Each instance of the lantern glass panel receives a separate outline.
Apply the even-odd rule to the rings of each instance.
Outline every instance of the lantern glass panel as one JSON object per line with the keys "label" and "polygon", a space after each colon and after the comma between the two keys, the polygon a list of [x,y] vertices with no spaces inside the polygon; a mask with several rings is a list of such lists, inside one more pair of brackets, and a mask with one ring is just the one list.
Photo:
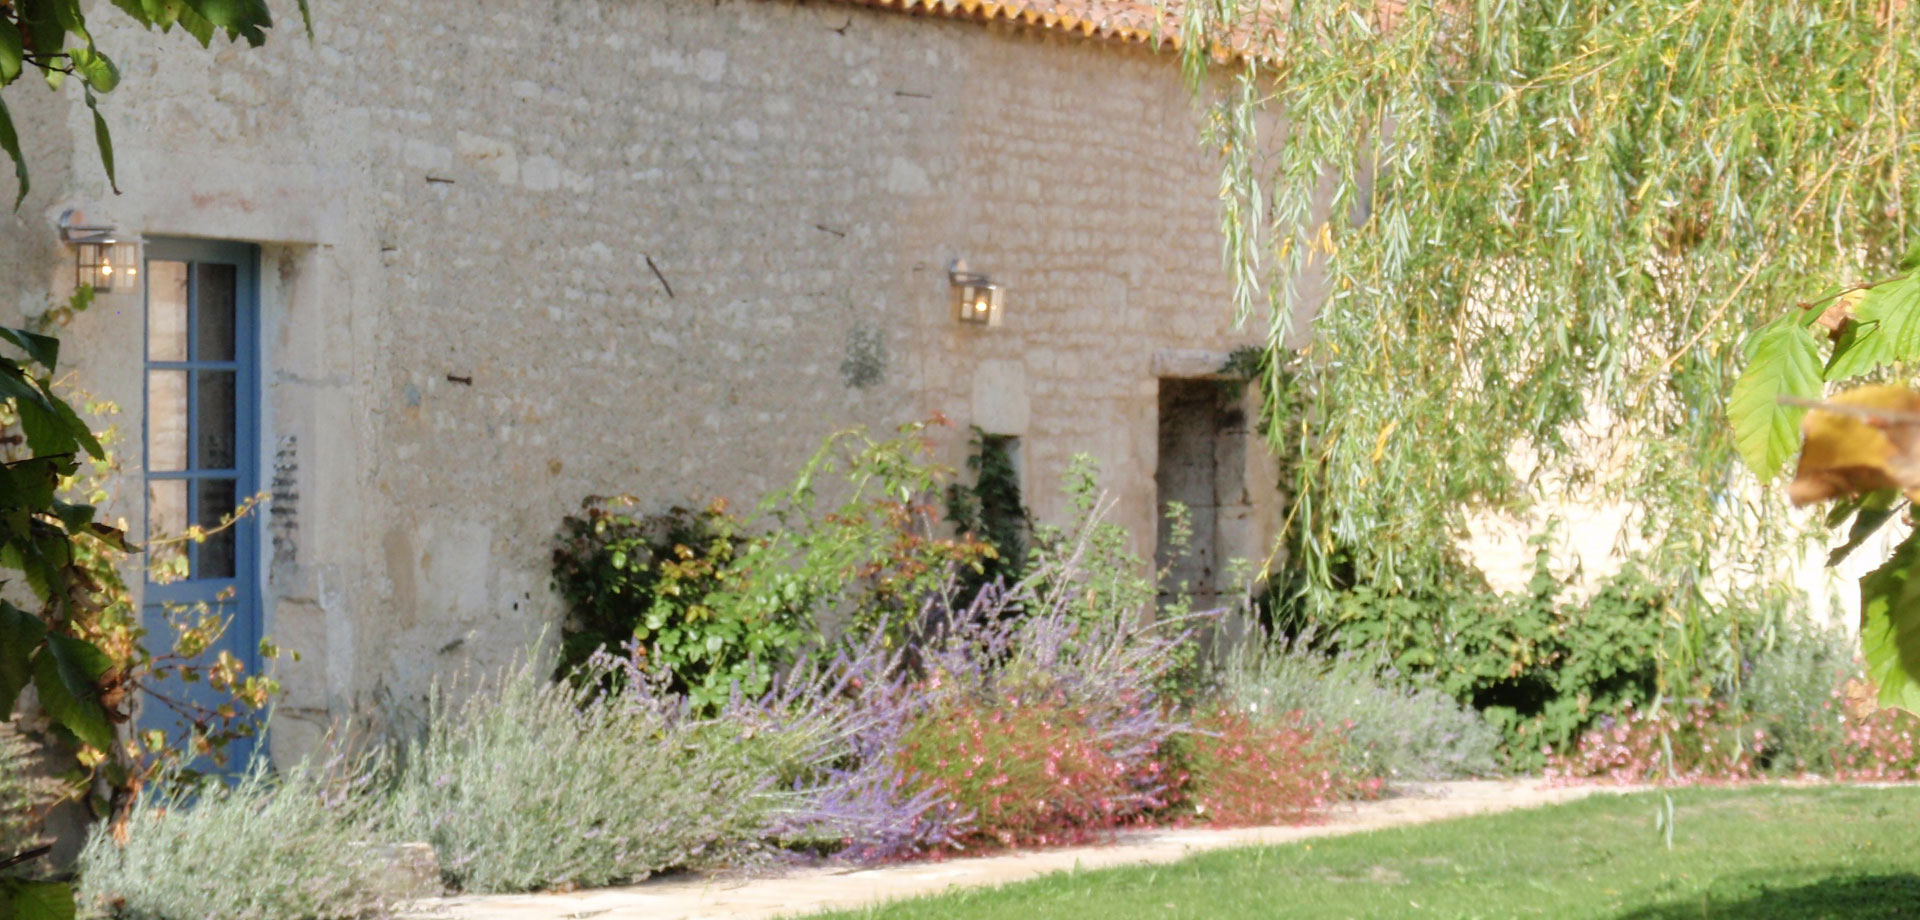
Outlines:
{"label": "lantern glass panel", "polygon": [[125,292],[135,290],[138,282],[139,268],[139,249],[137,244],[130,242],[117,242],[107,247],[107,257],[113,270],[107,281],[107,286],[117,292]]}
{"label": "lantern glass panel", "polygon": [[999,326],[1002,309],[1002,289],[984,276],[955,272],[951,276],[953,318],[960,323],[992,326]]}

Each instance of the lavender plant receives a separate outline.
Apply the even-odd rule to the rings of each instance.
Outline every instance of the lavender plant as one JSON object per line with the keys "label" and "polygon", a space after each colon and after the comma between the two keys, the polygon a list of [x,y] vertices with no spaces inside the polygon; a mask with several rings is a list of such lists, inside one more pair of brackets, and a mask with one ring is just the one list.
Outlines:
{"label": "lavender plant", "polygon": [[734,699],[726,709],[726,719],[745,726],[782,725],[787,768],[781,782],[791,792],[768,828],[769,837],[781,843],[823,852],[837,859],[863,863],[893,861],[947,845],[965,830],[969,818],[937,791],[914,787],[900,756],[902,740],[916,718],[932,702],[926,684],[915,679],[904,650],[888,647],[889,630],[881,627],[857,644],[847,644],[830,657],[804,659],[773,692],[757,700]]}
{"label": "lavender plant", "polygon": [[794,793],[773,829],[782,842],[814,841],[838,858],[862,862],[885,861],[955,844],[975,832],[984,816],[948,796],[949,785],[907,767],[909,734],[918,726],[958,711],[1042,705],[1073,715],[1074,725],[1062,729],[1091,740],[1130,780],[1108,805],[1108,817],[1116,820],[1153,810],[1165,800],[1167,780],[1156,759],[1170,738],[1185,728],[1161,705],[1160,686],[1199,616],[1152,620],[1144,616],[1151,593],[1089,591],[1091,585],[1111,585],[1111,573],[1089,572],[1087,560],[1112,554],[1098,505],[1090,503],[1076,529],[1055,535],[1050,553],[1037,554],[1025,577],[1012,585],[989,583],[961,607],[948,607],[951,591],[932,591],[920,611],[917,644],[903,652],[883,640],[894,631],[882,628],[817,667],[798,668],[782,691],[750,704],[736,699],[726,717],[742,724],[773,718],[812,725],[814,746],[792,760],[808,767],[790,781]]}

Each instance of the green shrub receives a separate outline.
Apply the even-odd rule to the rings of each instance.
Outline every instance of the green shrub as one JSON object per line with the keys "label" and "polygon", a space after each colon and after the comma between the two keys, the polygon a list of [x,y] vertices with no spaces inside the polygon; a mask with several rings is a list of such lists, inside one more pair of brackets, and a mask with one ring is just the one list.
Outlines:
{"label": "green shrub", "polygon": [[126,841],[118,843],[104,822],[93,830],[79,858],[82,905],[127,920],[340,920],[386,915],[393,900],[416,892],[385,891],[369,880],[378,878],[385,856],[381,851],[378,800],[369,790],[374,771],[364,768],[332,772],[305,763],[279,774],[270,772],[263,757],[257,757],[231,787],[211,778],[196,787],[168,783],[166,793],[142,795],[132,806],[125,825]]}
{"label": "green shrub", "polygon": [[1428,679],[1457,700],[1479,709],[1501,732],[1510,766],[1531,770],[1543,765],[1546,750],[1565,748],[1598,717],[1623,711],[1630,704],[1646,704],[1655,693],[1663,626],[1661,616],[1672,595],[1629,564],[1585,600],[1564,598],[1566,583],[1552,574],[1544,547],[1537,553],[1535,573],[1526,591],[1502,597],[1467,575],[1451,586],[1420,595],[1400,594],[1362,584],[1336,596],[1332,610],[1319,621],[1337,648],[1383,654],[1389,667],[1400,673]]}
{"label": "green shrub", "polygon": [[556,678],[574,674],[596,652],[636,643],[680,693],[699,690],[716,699],[736,682],[749,694],[763,690],[771,674],[810,635],[800,611],[791,605],[708,605],[707,599],[724,591],[727,569],[747,539],[740,535],[741,523],[718,501],[698,513],[679,506],[664,514],[636,517],[619,509],[634,503],[632,498],[588,498],[580,514],[565,519],[553,557],[554,583],[567,607]]}
{"label": "green shrub", "polygon": [[401,835],[433,843],[446,879],[457,888],[481,892],[534,890],[561,885],[597,886],[640,879],[663,870],[719,859],[757,845],[782,800],[775,785],[781,738],[775,731],[754,732],[691,714],[682,700],[652,693],[645,674],[608,675],[591,669],[582,682],[549,682],[531,665],[520,665],[480,688],[435,687],[425,735],[400,754],[392,818]]}
{"label": "green shrub", "polygon": [[[1028,569],[1040,574],[1039,594],[1046,596],[1058,591],[1066,592],[1068,609],[1084,621],[1096,622],[1118,617],[1142,617],[1155,611],[1160,575],[1149,562],[1132,552],[1132,537],[1125,527],[1107,519],[1114,502],[1099,488],[1097,463],[1085,453],[1072,456],[1061,487],[1073,516],[1065,525],[1041,524],[1035,527]],[[1187,612],[1181,603],[1167,613],[1176,617]]]}
{"label": "green shrub", "polygon": [[977,570],[963,571],[958,596],[969,599],[983,586],[997,582],[1009,585],[1020,580],[1025,571],[1032,515],[1024,503],[1019,475],[1012,450],[1014,437],[989,434],[973,426],[966,466],[975,478],[971,485],[956,482],[947,484],[947,514],[957,532],[973,536],[990,548]]}
{"label": "green shrub", "polygon": [[[908,425],[893,439],[875,440],[856,430],[834,434],[819,448],[788,488],[765,497],[750,518],[737,520],[717,505],[698,516],[682,512],[641,520],[594,505],[564,523],[555,557],[555,579],[570,612],[563,632],[564,668],[578,664],[599,647],[637,642],[651,672],[663,676],[711,711],[738,689],[748,696],[761,694],[801,647],[817,641],[819,626],[843,623],[856,638],[880,629],[896,647],[918,631],[917,617],[927,597],[947,587],[957,569],[978,569],[989,547],[971,538],[947,538],[931,501],[948,474],[930,461],[919,425]],[[822,508],[822,490],[838,499],[831,508]]]}

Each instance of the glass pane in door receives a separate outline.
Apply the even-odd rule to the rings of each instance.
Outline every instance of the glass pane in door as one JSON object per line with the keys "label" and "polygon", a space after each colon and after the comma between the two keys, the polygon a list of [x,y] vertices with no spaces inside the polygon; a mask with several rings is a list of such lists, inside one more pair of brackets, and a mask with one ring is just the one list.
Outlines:
{"label": "glass pane in door", "polygon": [[[163,571],[173,571],[177,560],[186,555],[186,544],[178,540],[188,527],[188,481],[175,479],[171,480],[153,480],[148,483],[148,527],[147,542],[151,564]],[[170,540],[161,544],[162,538]]]}
{"label": "glass pane in door", "polygon": [[197,316],[194,321],[196,346],[194,360],[203,362],[232,361],[235,355],[236,287],[236,267],[230,264],[196,263],[195,270]]}
{"label": "glass pane in door", "polygon": [[196,522],[211,533],[196,548],[197,559],[192,577],[215,579],[234,577],[236,557],[235,529],[231,526],[223,526],[223,518],[233,513],[238,495],[233,479],[201,479],[196,484],[199,505]]}
{"label": "glass pane in door", "polygon": [[148,315],[148,359],[154,361],[185,361],[187,357],[188,303],[187,266],[185,262],[155,260],[148,263],[149,310]]}
{"label": "glass pane in door", "polygon": [[236,424],[236,375],[235,371],[218,370],[196,372],[194,468],[202,470],[225,470],[233,468],[236,460],[235,444]]}
{"label": "glass pane in door", "polygon": [[184,471],[187,467],[187,433],[188,419],[187,372],[180,370],[149,370],[147,400],[148,406],[148,466],[151,471]]}

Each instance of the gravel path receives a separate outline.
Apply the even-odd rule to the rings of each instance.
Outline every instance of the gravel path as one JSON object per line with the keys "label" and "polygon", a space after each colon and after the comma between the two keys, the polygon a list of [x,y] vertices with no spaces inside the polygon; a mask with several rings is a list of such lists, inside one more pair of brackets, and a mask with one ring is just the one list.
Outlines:
{"label": "gravel path", "polygon": [[1538,780],[1439,782],[1414,786],[1395,798],[1339,805],[1321,825],[1254,828],[1157,830],[1122,834],[1111,845],[1031,851],[866,869],[804,869],[770,877],[678,876],[625,887],[564,893],[449,897],[420,902],[410,916],[451,920],[742,920],[790,916],[941,892],[951,888],[1008,884],[1059,871],[1174,861],[1197,852],[1227,847],[1280,843],[1567,802],[1593,794],[1625,791],[1618,787],[1550,786]]}

